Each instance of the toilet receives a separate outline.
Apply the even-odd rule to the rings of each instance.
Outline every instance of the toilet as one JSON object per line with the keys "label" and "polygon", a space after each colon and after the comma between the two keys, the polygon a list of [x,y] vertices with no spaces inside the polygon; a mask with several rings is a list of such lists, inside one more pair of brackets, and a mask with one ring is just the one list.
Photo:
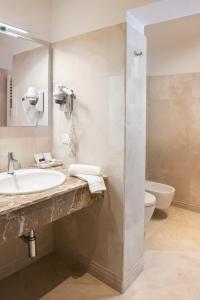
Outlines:
{"label": "toilet", "polygon": [[144,222],[146,226],[149,222],[153,214],[156,204],[156,198],[153,194],[146,192],[145,193],[145,211]]}
{"label": "toilet", "polygon": [[175,188],[171,186],[164,184],[159,183],[151,181],[146,181],[145,186],[145,191],[150,193],[154,195],[156,198],[156,208],[161,209],[168,209],[171,204],[175,194]]}

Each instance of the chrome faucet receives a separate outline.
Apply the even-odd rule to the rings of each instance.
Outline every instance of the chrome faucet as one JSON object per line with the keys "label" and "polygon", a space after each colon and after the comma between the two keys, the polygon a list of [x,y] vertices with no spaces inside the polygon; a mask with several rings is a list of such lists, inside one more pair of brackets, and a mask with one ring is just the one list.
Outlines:
{"label": "chrome faucet", "polygon": [[[13,175],[14,175],[15,169],[16,169],[20,168],[21,166],[19,162],[19,161],[14,158],[14,153],[12,152],[8,152],[8,164],[7,173]],[[18,166],[19,167],[15,168],[15,163],[19,164],[18,165]]]}

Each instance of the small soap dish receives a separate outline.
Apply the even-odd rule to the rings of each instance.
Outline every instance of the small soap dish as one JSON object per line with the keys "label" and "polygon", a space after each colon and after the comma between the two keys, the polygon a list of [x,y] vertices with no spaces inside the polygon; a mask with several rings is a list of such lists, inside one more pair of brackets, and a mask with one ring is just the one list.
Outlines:
{"label": "small soap dish", "polygon": [[34,166],[36,166],[36,167],[44,169],[53,167],[62,166],[63,164],[63,162],[62,161],[57,159],[53,159],[51,153],[40,153],[38,154],[34,154],[35,163]]}
{"label": "small soap dish", "polygon": [[61,166],[63,165],[62,161],[53,161],[49,162],[45,162],[37,164],[35,164],[33,165],[39,168],[44,169],[54,167]]}

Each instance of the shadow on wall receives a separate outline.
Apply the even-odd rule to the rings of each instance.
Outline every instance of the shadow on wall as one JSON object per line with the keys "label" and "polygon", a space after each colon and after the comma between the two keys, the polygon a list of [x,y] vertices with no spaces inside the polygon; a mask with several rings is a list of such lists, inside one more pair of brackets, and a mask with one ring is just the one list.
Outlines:
{"label": "shadow on wall", "polygon": [[81,276],[87,270],[95,251],[97,243],[98,233],[98,223],[99,215],[102,205],[103,201],[100,200],[95,203],[89,207],[85,208],[70,215],[61,219],[54,223],[54,241],[55,249],[56,253],[66,260],[68,264],[74,271],[73,276]]}
{"label": "shadow on wall", "polygon": [[[95,252],[98,236],[98,230],[99,214],[104,200],[97,201],[89,207],[81,210],[59,220],[54,223],[55,245],[54,252],[35,262],[29,266],[0,281],[1,300],[9,300],[13,299],[18,300],[36,300],[47,294],[67,279],[71,277],[76,278],[80,277],[86,272]],[[11,285],[13,289],[9,289]]]}
{"label": "shadow on wall", "polygon": [[[116,221],[112,211],[112,205],[109,194],[115,192],[112,183],[103,200],[98,200],[89,207],[85,208],[59,220],[53,223],[54,237],[54,252],[27,267],[0,281],[1,300],[9,300],[13,299],[18,300],[36,300],[47,294],[67,279],[73,278],[77,278],[81,276],[88,270],[92,260],[98,260],[98,264],[104,263],[107,267],[109,264],[109,258],[112,254],[109,245],[112,243],[111,236],[114,231],[119,234],[120,243],[122,243],[122,238],[120,235]],[[115,251],[118,252],[118,242],[115,246]],[[100,243],[101,249],[98,249]],[[116,258],[113,258],[117,264]],[[99,250],[101,255],[99,257]]]}
{"label": "shadow on wall", "polygon": [[[108,271],[109,269],[111,257],[115,261],[116,265],[122,263],[116,260],[121,249],[122,245],[122,237],[120,234],[119,230],[113,211],[110,195],[110,193],[115,194],[112,184],[107,184],[108,188],[103,200],[97,201],[89,207],[88,207],[59,220],[54,223],[54,249],[58,255],[65,260],[74,271],[74,276],[80,276],[91,268],[91,272],[93,272],[93,267],[91,263],[97,264],[99,266],[104,266]],[[116,258],[112,255],[110,249],[111,245],[115,248]],[[115,205],[117,205],[117,197],[116,197]],[[121,205],[118,209],[122,211]],[[118,236],[116,239],[116,233]]]}

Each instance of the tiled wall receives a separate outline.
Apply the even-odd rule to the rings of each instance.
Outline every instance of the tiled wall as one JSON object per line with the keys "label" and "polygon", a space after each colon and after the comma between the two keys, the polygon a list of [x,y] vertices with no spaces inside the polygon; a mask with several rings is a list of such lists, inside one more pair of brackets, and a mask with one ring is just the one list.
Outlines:
{"label": "tiled wall", "polygon": [[170,184],[176,188],[176,195],[173,203],[196,211],[200,211],[200,73],[194,73],[192,74],[184,74],[161,76],[152,76],[148,77],[147,121],[147,154],[146,177],[149,179]]}

